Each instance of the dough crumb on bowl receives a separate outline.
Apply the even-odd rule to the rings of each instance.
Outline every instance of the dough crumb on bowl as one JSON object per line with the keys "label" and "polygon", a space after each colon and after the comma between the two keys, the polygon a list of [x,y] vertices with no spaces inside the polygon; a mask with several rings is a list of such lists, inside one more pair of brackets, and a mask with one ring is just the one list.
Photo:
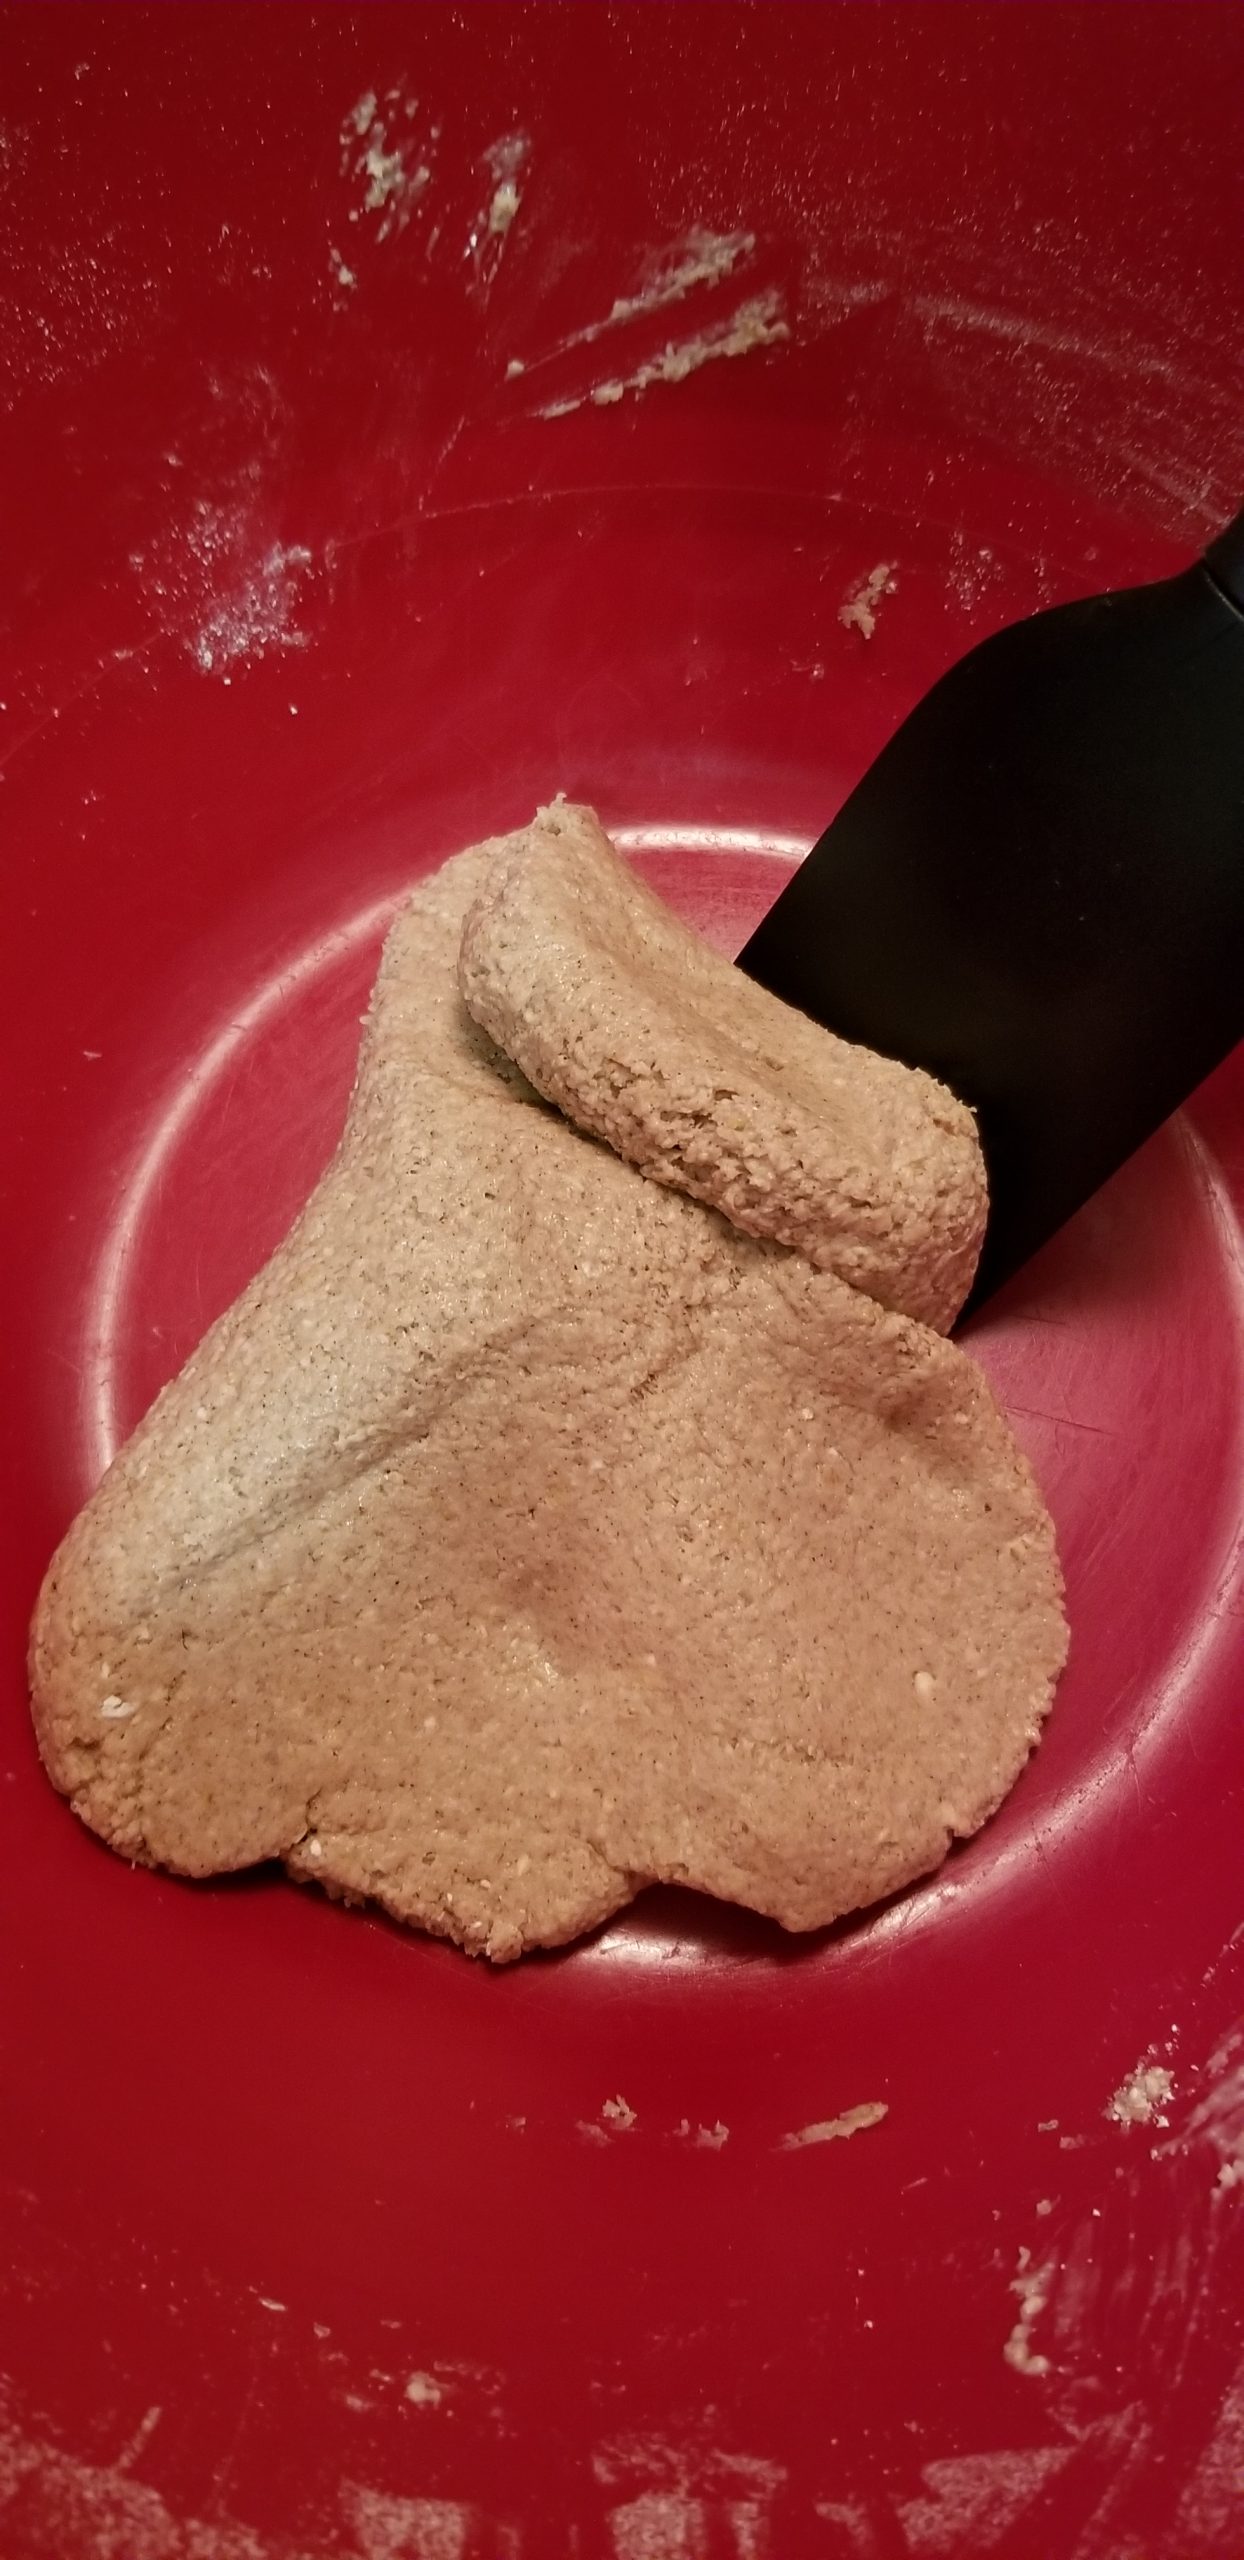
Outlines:
{"label": "dough crumb on bowl", "polygon": [[872,640],[876,627],[878,607],[883,597],[894,591],[897,581],[893,564],[881,561],[845,598],[839,608],[838,618],[843,628],[856,630],[863,640]]}
{"label": "dough crumb on bowl", "polygon": [[881,2122],[889,2112],[887,2102],[873,2101],[857,2105],[830,2119],[811,2122],[783,2136],[778,2145],[779,2150],[794,2151],[838,2140],[847,2140]]}
{"label": "dough crumb on bowl", "polygon": [[1154,2120],[1161,2127],[1167,2126],[1168,2118],[1163,2110],[1174,2092],[1173,2076],[1170,2069],[1143,2058],[1114,2092],[1103,2111],[1107,2119],[1125,2128]]}
{"label": "dough crumb on bowl", "polygon": [[1017,2372],[1031,2379],[1045,2379],[1052,2370],[1051,2359],[1032,2344],[1034,2329],[1047,2305],[1056,2269],[1053,2262],[1033,2266],[1030,2250],[1021,2247],[1017,2264],[1017,2273],[1008,2288],[1019,2304],[1018,2315],[1002,2349],[1004,2360]]}

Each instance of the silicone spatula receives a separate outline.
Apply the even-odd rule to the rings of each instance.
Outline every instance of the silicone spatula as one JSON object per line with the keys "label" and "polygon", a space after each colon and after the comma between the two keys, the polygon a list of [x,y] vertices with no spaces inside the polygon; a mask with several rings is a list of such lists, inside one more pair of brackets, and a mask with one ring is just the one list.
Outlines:
{"label": "silicone spatula", "polygon": [[841,1035],[934,1072],[977,1111],[990,1182],[991,1212],[973,1304],[989,1293],[1063,1223],[1244,1037],[1244,514],[1187,571],[1163,581],[1067,604],[1001,630],[954,665],[903,722],[744,948],[739,965],[773,992]]}

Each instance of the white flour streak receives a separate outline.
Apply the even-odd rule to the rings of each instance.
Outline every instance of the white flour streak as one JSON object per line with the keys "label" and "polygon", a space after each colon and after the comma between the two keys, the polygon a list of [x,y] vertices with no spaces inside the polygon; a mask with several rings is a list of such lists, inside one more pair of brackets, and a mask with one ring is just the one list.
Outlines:
{"label": "white flour streak", "polygon": [[702,2441],[675,2441],[653,2436],[637,2436],[608,2443],[593,2457],[592,2470],[600,2485],[629,2493],[608,2515],[608,2534],[614,2560],[709,2560],[782,2560],[773,2537],[772,2503],[788,2482],[785,2467],[759,2457],[727,2452]]}
{"label": "white flour streak", "polygon": [[[24,2546],[58,2554],[89,2552],[113,2560],[194,2560],[210,2553],[210,2560],[268,2560],[266,2542],[249,2528],[218,2518],[210,2522],[176,2517],[159,2491],[127,2476],[128,2466],[140,2455],[160,2416],[159,2409],[149,2410],[116,2463],[107,2467],[78,2459],[51,2444],[26,2435],[7,2419],[0,2385],[0,2541],[9,2546],[7,2509],[20,2497],[20,2526]],[[409,2545],[409,2560],[461,2560],[462,2544],[441,2551]],[[364,2560],[389,2560],[389,2553],[378,2546]],[[285,2544],[279,2560],[299,2560],[299,2554]]]}
{"label": "white flour streak", "polygon": [[810,2123],[782,2137],[777,2147],[783,2151],[793,2151],[837,2140],[846,2140],[882,2121],[888,2112],[887,2102],[866,2102],[841,2113],[832,2119]]}
{"label": "white flour streak", "polygon": [[204,674],[218,673],[224,668],[262,656],[272,650],[300,649],[307,645],[307,635],[295,623],[301,581],[310,570],[312,553],[302,545],[285,546],[274,543],[242,581],[210,608],[186,644]]}
{"label": "white flour streak", "polygon": [[930,2495],[901,2504],[898,2516],[912,2560],[959,2560],[966,2552],[992,2550],[1035,2503],[1047,2482],[1069,2462],[1073,2446],[996,2451],[936,2460],[925,2466],[920,2477]]}
{"label": "white flour streak", "polygon": [[558,353],[578,345],[594,343],[603,333],[681,301],[697,286],[715,286],[729,277],[755,251],[755,236],[749,231],[720,235],[695,227],[678,243],[651,261],[647,278],[636,292],[616,298],[607,315],[559,342]]}
{"label": "white flour streak", "polygon": [[1046,2306],[1055,2269],[1053,2262],[1033,2268],[1028,2248],[1020,2248],[1016,2276],[1008,2287],[1019,2303],[1019,2314],[1002,2350],[1004,2358],[1018,2373],[1038,2379],[1051,2371],[1050,2358],[1032,2348],[1031,2340],[1033,2328]]}
{"label": "white flour streak", "polygon": [[860,2503],[818,2501],[814,2508],[815,2515],[835,2528],[836,2533],[848,2537],[842,2546],[844,2560],[849,2553],[851,2560],[876,2560],[877,2540],[867,2509]]}
{"label": "white flour streak", "polygon": [[731,277],[737,268],[752,256],[757,242],[751,232],[717,234],[695,226],[678,241],[650,257],[644,279],[636,290],[616,297],[606,314],[555,341],[553,345],[526,360],[512,359],[507,369],[508,380],[541,367],[577,349],[595,344],[605,334],[675,305],[699,287],[708,292]]}
{"label": "white flour streak", "polygon": [[950,591],[963,611],[973,612],[991,587],[1005,580],[1006,571],[991,546],[975,544],[961,529],[956,528],[951,535],[949,574]]}
{"label": "white flour streak", "polygon": [[297,624],[298,609],[313,568],[312,553],[305,545],[274,540],[251,491],[223,500],[199,498],[189,516],[129,555],[129,563],[155,607],[160,629],[177,635],[202,672],[228,681],[230,667],[273,651],[307,647],[309,635]]}
{"label": "white flour streak", "polygon": [[456,2500],[392,2496],[348,2483],[341,2492],[342,2511],[354,2535],[363,2560],[464,2560],[476,2511],[470,2505]]}
{"label": "white flour streak", "polygon": [[891,281],[880,279],[845,279],[812,274],[803,279],[800,298],[801,312],[814,320],[820,320],[832,325],[840,322],[855,310],[874,306],[888,299],[895,289]]}
{"label": "white flour streak", "polygon": [[362,189],[361,206],[350,208],[349,219],[354,223],[367,214],[376,217],[376,239],[381,242],[405,228],[432,175],[430,157],[436,134],[421,147],[410,127],[418,111],[418,100],[391,88],[380,101],[374,91],[365,92],[346,116],[340,128],[340,174],[354,180]]}
{"label": "white flour streak", "polygon": [[[1233,2028],[1216,2046],[1202,2072],[1203,2090],[1189,2114],[1179,2137],[1179,2147],[1196,2140],[1208,2144],[1225,2165],[1244,2159],[1244,2034]],[[1163,2151],[1173,2146],[1161,2145]]]}
{"label": "white flour streak", "polygon": [[155,2404],[146,2411],[129,2442],[118,2457],[114,2467],[117,2473],[123,2473],[131,2468],[158,2426],[163,2413],[160,2404]]}
{"label": "white flour streak", "polygon": [[498,270],[512,228],[523,201],[523,174],[531,146],[528,135],[518,132],[498,138],[483,154],[489,189],[468,230],[464,255],[473,263],[475,288],[486,294]]}
{"label": "white flour streak", "polygon": [[1241,2364],[1222,2401],[1214,2428],[1176,2511],[1170,2548],[1184,2560],[1214,2560],[1235,2546],[1244,2505],[1244,2368]]}
{"label": "white flour streak", "polygon": [[728,2503],[726,2514],[736,2560],[770,2560],[773,2550],[770,2521],[761,2508],[751,2501]]}
{"label": "white flour streak", "polygon": [[703,2500],[658,2491],[647,2493],[613,2511],[609,2518],[610,2541],[617,2560],[708,2560],[709,2521]]}
{"label": "white flour streak", "polygon": [[669,342],[659,354],[641,363],[628,373],[601,381],[580,393],[546,405],[533,414],[546,419],[561,417],[590,403],[601,407],[616,404],[629,392],[641,393],[656,384],[681,382],[709,362],[743,355],[788,339],[790,333],[778,291],[772,289],[741,304],[731,319],[681,342]]}
{"label": "white flour streak", "polygon": [[1048,327],[1020,313],[984,306],[952,296],[913,296],[908,306],[928,329],[944,327],[958,331],[983,334],[1031,348],[1116,370],[1126,369],[1137,376],[1177,381],[1177,369],[1168,361],[1156,355]]}
{"label": "white flour streak", "polygon": [[493,237],[502,240],[508,233],[520,208],[522,196],[518,181],[522,166],[530,147],[528,138],[520,133],[499,140],[484,154],[494,181],[494,189],[487,215],[487,230]]}

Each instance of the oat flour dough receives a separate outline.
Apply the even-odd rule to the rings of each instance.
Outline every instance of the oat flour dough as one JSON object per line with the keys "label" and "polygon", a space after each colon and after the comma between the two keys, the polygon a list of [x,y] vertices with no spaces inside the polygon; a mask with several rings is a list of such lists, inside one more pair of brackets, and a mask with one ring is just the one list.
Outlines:
{"label": "oat flour dough", "polygon": [[34,1714],[46,1767],[84,1820],[128,1857],[198,1877],[268,1859],[500,1960],[575,1937],[658,1877],[700,1886],[806,1930],[923,1874],[998,1804],[1035,1740],[1066,1646],[1051,1525],[984,1381],[965,1354],[776,1245],[751,1240],[681,1193],[650,1183],[544,1105],[468,1018],[455,982],[462,923],[526,836],[464,853],[415,894],[388,937],[342,1146],[289,1238],[155,1404],[64,1541],[44,1583],[31,1643]]}
{"label": "oat flour dough", "polygon": [[967,1297],[984,1234],[988,1198],[983,1161],[972,1113],[933,1078],[836,1037],[759,986],[688,930],[620,859],[591,811],[561,801],[544,810],[490,869],[463,933],[459,983],[472,1015],[548,1099],[651,1178],[689,1192],[750,1234],[775,1238],[889,1306],[947,1332]]}

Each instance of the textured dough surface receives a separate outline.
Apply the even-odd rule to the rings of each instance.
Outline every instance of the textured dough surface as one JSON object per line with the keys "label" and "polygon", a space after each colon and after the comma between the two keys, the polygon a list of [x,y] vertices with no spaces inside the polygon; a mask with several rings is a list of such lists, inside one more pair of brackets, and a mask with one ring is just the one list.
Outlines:
{"label": "textured dough surface", "polygon": [[688,930],[621,860],[590,810],[557,801],[515,840],[512,855],[492,868],[464,928],[459,983],[472,1016],[550,1101],[647,1175],[710,1204],[748,1234],[778,1240],[891,1308],[947,1332],[967,1297],[983,1238],[988,1204],[984,1167],[972,1113],[932,1077],[838,1038],[759,986]]}
{"label": "textured dough surface", "polygon": [[928,1871],[1005,1793],[1034,1740],[1066,1647],[1051,1529],[1034,1484],[974,1364],[949,1344],[634,1172],[547,1109],[476,1030],[454,977],[463,916],[517,838],[460,855],[412,898],[387,940],[342,1146],[288,1240],[163,1392],[64,1541],[44,1583],[31,1645],[35,1724],[48,1771],[85,1820],[127,1856],[198,1876],[268,1859],[499,1959],[576,1936],[654,1879],[685,1881],[808,1929]]}

